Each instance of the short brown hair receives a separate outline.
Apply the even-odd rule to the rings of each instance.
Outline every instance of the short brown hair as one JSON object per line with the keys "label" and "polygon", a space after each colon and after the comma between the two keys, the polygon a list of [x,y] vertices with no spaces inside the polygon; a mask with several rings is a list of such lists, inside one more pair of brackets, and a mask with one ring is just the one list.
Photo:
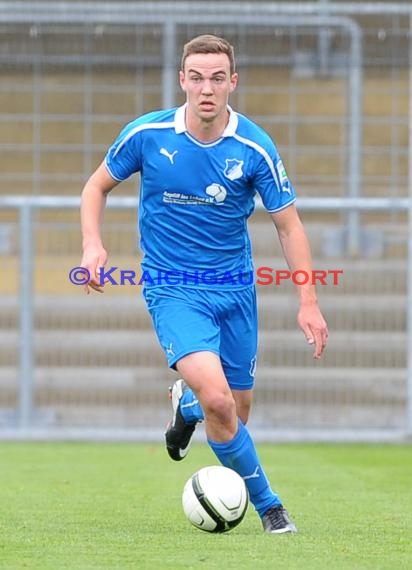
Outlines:
{"label": "short brown hair", "polygon": [[195,54],[210,54],[208,53],[217,54],[222,53],[227,55],[229,59],[231,76],[235,71],[235,66],[234,49],[232,45],[224,39],[211,34],[205,34],[196,37],[184,45],[181,63],[181,69],[184,70],[185,59],[189,56]]}

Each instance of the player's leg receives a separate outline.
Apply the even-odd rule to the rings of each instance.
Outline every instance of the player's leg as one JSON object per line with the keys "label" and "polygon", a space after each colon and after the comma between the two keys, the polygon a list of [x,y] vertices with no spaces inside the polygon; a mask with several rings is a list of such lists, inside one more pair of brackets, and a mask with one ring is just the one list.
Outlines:
{"label": "player's leg", "polygon": [[208,351],[201,351],[188,354],[175,365],[187,384],[196,395],[204,414],[206,434],[208,438],[211,438],[219,442],[231,439],[237,431],[237,424],[236,403],[229,387],[218,355]]}
{"label": "player's leg", "polygon": [[295,529],[290,522],[278,496],[272,490],[259,459],[252,439],[247,429],[237,417],[235,400],[227,382],[219,357],[211,352],[197,352],[182,358],[177,364],[177,368],[189,386],[196,394],[204,412],[206,432],[209,444],[222,465],[233,469],[242,476],[245,481],[251,501],[263,521],[273,521],[276,513],[277,521],[276,527],[265,524],[265,529],[269,532],[291,532]]}
{"label": "player's leg", "polygon": [[[232,390],[250,390],[253,385],[253,377],[256,361],[255,355],[257,339],[253,342],[253,334],[246,345],[228,340],[225,355],[226,366],[232,377],[230,389],[218,355],[221,350],[221,324],[214,313],[218,303],[218,294],[209,305],[204,292],[199,293],[195,304],[192,291],[190,302],[184,297],[186,293],[175,289],[160,292],[150,291],[145,296],[160,343],[163,347],[170,366],[178,368],[198,399],[199,409],[204,411],[208,441],[221,463],[234,469],[244,478],[252,501],[262,518],[265,530],[269,532],[291,532],[295,530],[278,498],[271,489],[258,459],[254,445],[246,428],[237,417],[235,401]],[[169,455],[176,460],[182,459],[187,452],[195,425],[186,423],[180,409],[186,386],[181,382],[173,403],[174,413],[172,424],[166,432],[166,442]],[[243,355],[243,375],[239,373],[237,359],[234,353]],[[235,323],[228,336],[236,339],[241,327],[235,331],[240,323]],[[220,296],[221,303],[226,304],[226,293]],[[248,299],[239,299],[240,308]],[[265,507],[269,503],[273,505],[269,508]]]}
{"label": "player's leg", "polygon": [[250,414],[252,404],[253,394],[253,390],[232,390],[236,405],[237,415],[244,425],[246,425],[248,421]]}
{"label": "player's leg", "polygon": [[289,518],[278,495],[272,490],[249,432],[243,423],[249,418],[256,365],[257,337],[257,316],[255,292],[251,289],[232,294],[232,299],[226,294],[227,312],[231,317],[221,322],[221,359],[227,380],[236,401],[239,414],[238,430],[233,440],[223,444],[209,439],[209,443],[223,465],[233,468],[243,477],[248,488],[250,499],[262,520],[265,531],[273,533],[296,532],[296,528]]}
{"label": "player's leg", "polygon": [[[204,420],[204,414],[200,403],[196,395],[191,388],[189,388],[183,379],[178,379],[170,389],[170,395],[172,399],[173,408],[177,407],[175,403],[179,399],[179,408],[185,422],[189,424],[199,422]],[[252,390],[231,390],[235,401],[237,415],[245,425],[249,418],[253,396]]]}
{"label": "player's leg", "polygon": [[[209,304],[204,301],[202,293],[177,287],[171,288],[161,288],[154,290],[148,289],[144,291],[145,300],[154,325],[155,330],[170,367],[176,369],[176,362],[188,354],[200,351],[214,351],[218,354],[220,341],[220,331]],[[197,397],[182,379],[174,383],[170,390],[173,412],[173,417],[165,432],[166,447],[170,457],[179,462],[187,455],[192,437],[197,423],[203,420],[203,411],[200,406]]]}
{"label": "player's leg", "polygon": [[[182,460],[187,454],[196,423],[206,418],[206,432],[218,438],[222,437],[221,430],[230,425],[230,417],[236,417],[236,405],[223,372],[218,355],[206,350],[198,352],[193,352],[178,361],[176,367],[185,380],[181,379],[176,381],[171,390],[173,413],[173,417],[166,431],[166,447],[171,458],[175,460]],[[235,421],[232,427],[232,432],[224,433],[223,437],[231,437],[236,429]]]}
{"label": "player's leg", "polygon": [[[204,420],[204,413],[202,407],[196,394],[186,383],[183,379],[178,379],[169,390],[169,394],[172,402],[173,416],[167,428],[165,436],[168,452],[172,459],[177,460],[182,460],[188,453],[190,444],[196,425]],[[247,423],[250,411],[252,398],[252,390],[232,390],[236,408],[236,413],[243,423]]]}
{"label": "player's leg", "polygon": [[[168,452],[172,459],[177,460],[181,460],[187,455],[196,424],[204,420],[204,413],[202,407],[196,394],[187,384],[183,379],[178,379],[169,390],[170,397],[172,402],[173,416],[167,428],[165,436]],[[236,413],[243,423],[247,423],[250,411],[252,399],[252,390],[232,390],[236,408]]]}

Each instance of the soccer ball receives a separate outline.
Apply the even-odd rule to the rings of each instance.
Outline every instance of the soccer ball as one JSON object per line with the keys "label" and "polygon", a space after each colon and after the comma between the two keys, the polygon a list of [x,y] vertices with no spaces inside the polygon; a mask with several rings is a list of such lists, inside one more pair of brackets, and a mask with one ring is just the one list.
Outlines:
{"label": "soccer ball", "polygon": [[184,512],[189,521],[197,528],[212,533],[222,533],[230,530],[238,525],[242,520],[247,510],[248,504],[248,493],[243,479],[234,470],[221,466],[208,466],[200,469],[189,478],[184,487],[182,498],[182,503]]}

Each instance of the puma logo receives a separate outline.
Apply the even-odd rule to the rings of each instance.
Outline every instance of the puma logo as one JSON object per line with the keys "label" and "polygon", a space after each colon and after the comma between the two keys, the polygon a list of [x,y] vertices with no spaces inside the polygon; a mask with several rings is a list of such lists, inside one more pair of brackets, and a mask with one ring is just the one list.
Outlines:
{"label": "puma logo", "polygon": [[168,348],[166,348],[166,354],[173,356],[175,356],[175,354],[173,350],[173,344],[172,342],[170,343]]}
{"label": "puma logo", "polygon": [[260,476],[258,472],[259,470],[259,464],[255,469],[253,473],[249,475],[244,476],[243,479],[245,480],[255,478],[259,478],[259,476]]}
{"label": "puma logo", "polygon": [[160,154],[161,154],[167,157],[170,161],[173,166],[174,162],[174,157],[177,153],[179,151],[175,150],[173,153],[169,153],[168,150],[163,147],[160,150]]}

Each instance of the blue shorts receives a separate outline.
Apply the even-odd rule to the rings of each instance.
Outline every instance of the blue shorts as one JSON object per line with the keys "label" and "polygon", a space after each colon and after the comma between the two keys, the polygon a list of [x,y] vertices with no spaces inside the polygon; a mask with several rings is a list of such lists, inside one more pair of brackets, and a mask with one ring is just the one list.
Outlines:
{"label": "blue shorts", "polygon": [[174,286],[168,287],[144,288],[144,297],[160,343],[165,353],[169,365],[172,369],[180,359],[191,353],[202,351],[210,351],[218,354],[229,385],[232,389],[245,390],[253,388],[256,364],[257,342],[257,315],[256,292],[254,286],[235,291],[205,290]]}

